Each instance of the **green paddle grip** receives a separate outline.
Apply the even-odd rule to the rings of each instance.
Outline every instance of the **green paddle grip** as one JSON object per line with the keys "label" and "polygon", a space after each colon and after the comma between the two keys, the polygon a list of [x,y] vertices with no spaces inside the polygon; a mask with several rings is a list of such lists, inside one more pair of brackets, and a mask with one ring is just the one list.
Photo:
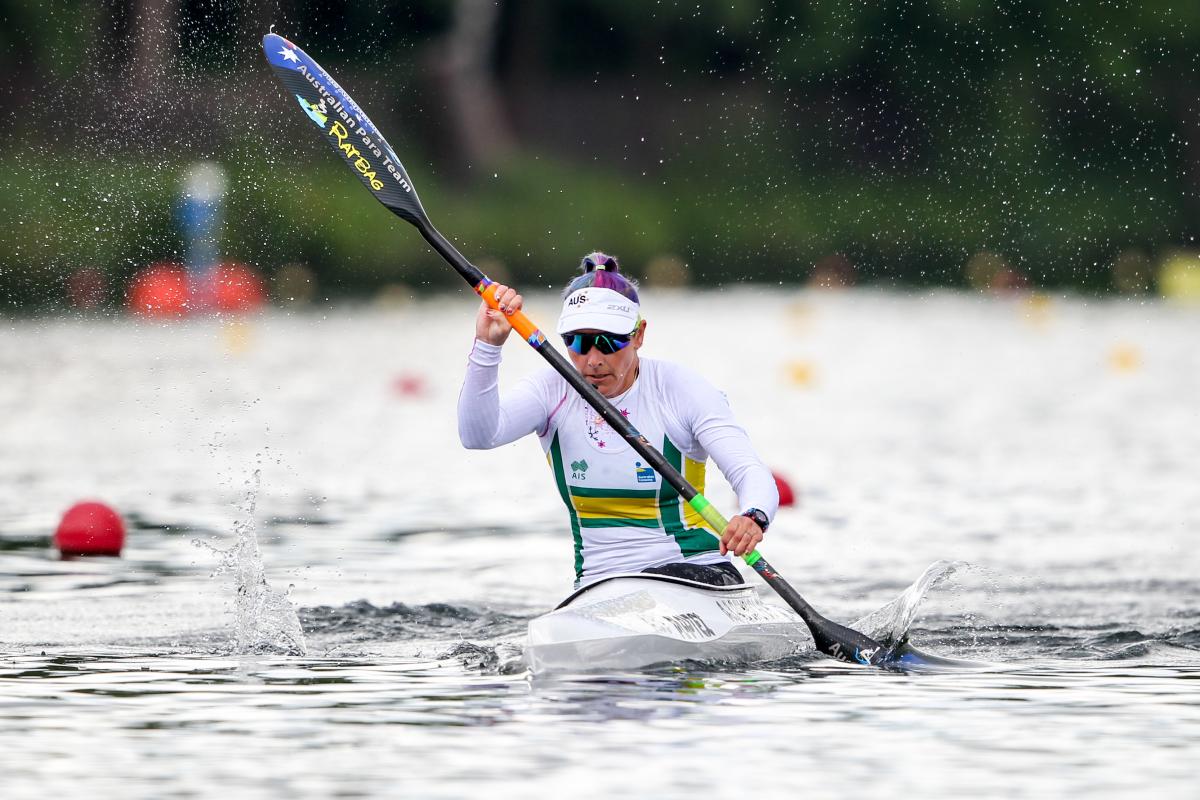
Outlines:
{"label": "green paddle grip", "polygon": [[[729,522],[723,516],[703,495],[699,493],[689,500],[689,504],[719,536],[723,533]],[[749,566],[753,566],[762,556],[755,550],[744,555],[743,560]]]}

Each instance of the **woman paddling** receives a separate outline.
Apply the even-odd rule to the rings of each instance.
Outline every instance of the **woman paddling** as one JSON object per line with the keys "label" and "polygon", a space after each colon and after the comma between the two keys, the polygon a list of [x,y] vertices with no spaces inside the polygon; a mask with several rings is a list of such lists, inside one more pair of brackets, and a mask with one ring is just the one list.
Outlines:
{"label": "woman paddling", "polygon": [[502,399],[497,385],[502,346],[512,328],[505,316],[522,309],[523,298],[510,287],[497,286],[496,297],[502,313],[482,304],[476,320],[476,334],[458,407],[460,441],[469,449],[492,449],[534,432],[539,437],[570,515],[577,587],[611,574],[637,572],[665,574],[717,585],[737,584],[743,581],[729,558],[754,551],[778,506],[778,491],[772,475],[756,454],[743,428],[736,422],[724,396],[699,375],[680,365],[639,356],[648,325],[641,317],[636,283],[620,273],[616,258],[595,252],[582,259],[582,273],[566,287],[558,326],[573,366],[637,428],[702,493],[706,460],[711,457],[736,492],[745,513],[732,519],[719,539],[703,527],[699,515],[552,369],[524,380]]}

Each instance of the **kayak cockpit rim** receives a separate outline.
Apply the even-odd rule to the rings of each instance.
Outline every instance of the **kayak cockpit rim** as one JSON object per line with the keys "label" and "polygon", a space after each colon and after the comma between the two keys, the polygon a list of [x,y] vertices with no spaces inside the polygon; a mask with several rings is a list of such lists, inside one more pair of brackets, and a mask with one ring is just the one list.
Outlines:
{"label": "kayak cockpit rim", "polygon": [[727,585],[715,585],[673,576],[648,573],[619,573],[606,576],[579,588],[556,606],[554,610],[559,610],[567,606],[583,594],[605,583],[620,579],[634,579],[669,583],[696,589],[721,593],[728,593],[755,589],[750,584],[746,583]]}

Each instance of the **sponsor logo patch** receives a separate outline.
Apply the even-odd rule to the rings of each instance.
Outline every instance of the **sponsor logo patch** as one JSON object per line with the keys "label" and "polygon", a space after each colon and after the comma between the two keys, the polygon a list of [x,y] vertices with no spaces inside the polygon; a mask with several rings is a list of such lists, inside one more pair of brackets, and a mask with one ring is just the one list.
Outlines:
{"label": "sponsor logo patch", "polygon": [[328,113],[323,99],[316,105],[310,103],[298,94],[296,98],[307,116],[315,122],[320,127],[324,130],[328,117]]}

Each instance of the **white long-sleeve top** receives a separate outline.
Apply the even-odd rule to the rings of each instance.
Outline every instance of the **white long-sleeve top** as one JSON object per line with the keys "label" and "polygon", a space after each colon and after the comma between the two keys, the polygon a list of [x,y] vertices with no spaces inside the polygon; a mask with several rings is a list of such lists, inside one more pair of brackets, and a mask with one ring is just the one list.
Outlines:
{"label": "white long-sleeve top", "polygon": [[[457,408],[460,439],[469,450],[499,447],[531,433],[538,435],[571,518],[578,581],[583,584],[615,572],[630,572],[677,561],[708,563],[723,561],[716,538],[702,528],[702,520],[585,401],[558,373],[549,368],[525,379],[501,398],[498,376],[502,347],[475,341]],[[735,491],[742,509],[757,508],[773,518],[778,506],[778,493],[773,476],[754,450],[744,429],[736,421],[724,395],[691,369],[669,362],[642,357],[634,384],[623,395],[609,399],[652,444],[703,493],[705,463],[710,456]]]}

